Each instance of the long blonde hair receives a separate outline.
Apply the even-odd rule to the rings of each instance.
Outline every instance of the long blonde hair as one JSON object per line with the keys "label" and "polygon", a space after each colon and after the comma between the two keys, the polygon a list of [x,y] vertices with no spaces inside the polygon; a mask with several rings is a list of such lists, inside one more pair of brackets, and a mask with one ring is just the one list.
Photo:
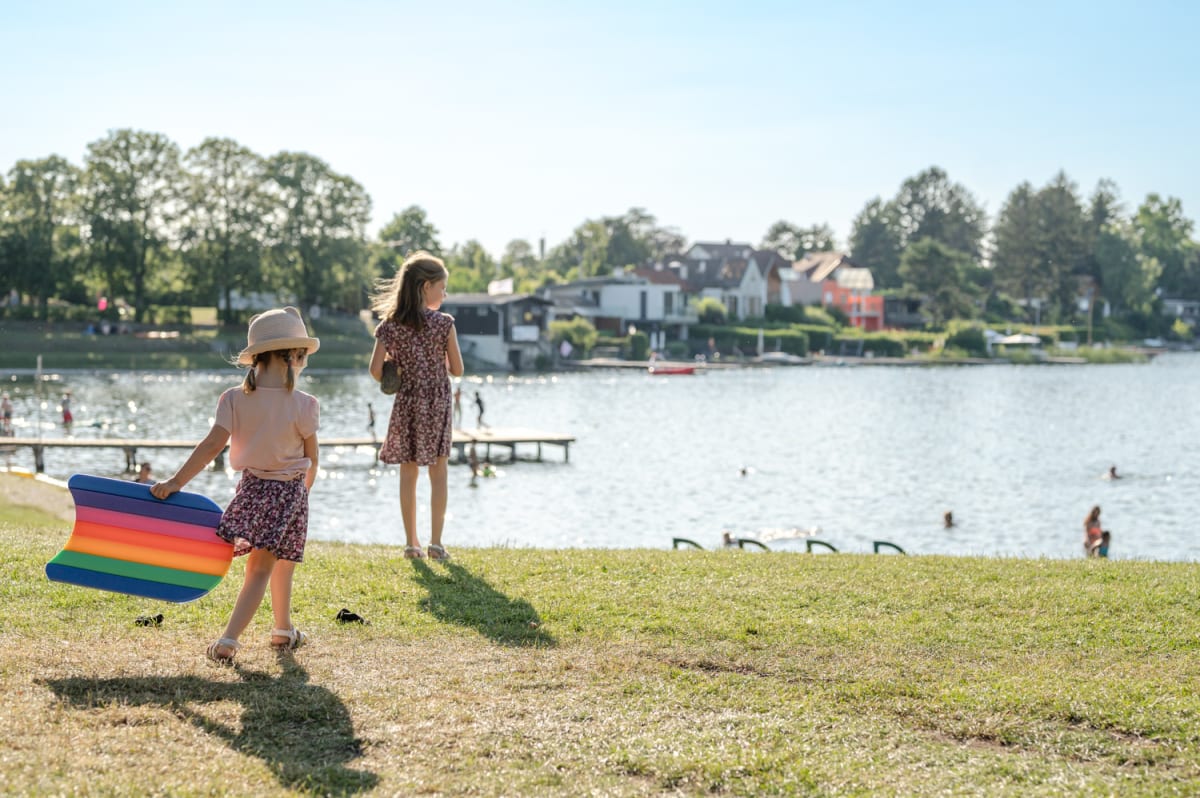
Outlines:
{"label": "long blonde hair", "polygon": [[371,307],[383,320],[391,320],[418,330],[424,329],[425,323],[423,312],[425,308],[422,298],[423,285],[448,278],[448,273],[443,260],[422,249],[407,256],[391,280],[383,280],[378,283]]}
{"label": "long blonde hair", "polygon": [[285,386],[291,392],[295,386],[295,372],[292,364],[300,357],[307,356],[307,349],[281,349],[257,353],[252,356],[252,362],[247,371],[242,384],[242,389],[245,394],[250,394],[256,390],[256,371],[259,363],[267,364],[274,356],[282,359],[287,365],[287,370]]}

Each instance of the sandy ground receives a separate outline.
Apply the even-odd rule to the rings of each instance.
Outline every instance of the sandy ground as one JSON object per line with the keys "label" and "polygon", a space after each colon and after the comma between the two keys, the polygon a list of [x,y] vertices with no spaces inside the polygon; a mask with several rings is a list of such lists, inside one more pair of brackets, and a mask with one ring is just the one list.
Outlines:
{"label": "sandy ground", "polygon": [[4,503],[38,508],[68,522],[74,522],[74,504],[70,494],[64,485],[52,480],[37,477],[21,472],[0,472],[0,503]]}

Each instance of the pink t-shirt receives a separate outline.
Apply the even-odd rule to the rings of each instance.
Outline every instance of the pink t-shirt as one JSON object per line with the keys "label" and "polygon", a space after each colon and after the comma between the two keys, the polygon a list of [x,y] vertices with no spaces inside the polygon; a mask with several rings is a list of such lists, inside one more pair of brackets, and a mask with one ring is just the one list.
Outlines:
{"label": "pink t-shirt", "polygon": [[298,390],[259,387],[248,395],[239,387],[226,390],[218,401],[215,423],[230,432],[230,463],[233,469],[246,471],[262,479],[285,481],[303,477],[311,466],[311,461],[304,453],[303,439],[314,435],[319,426],[319,402],[315,397]]}

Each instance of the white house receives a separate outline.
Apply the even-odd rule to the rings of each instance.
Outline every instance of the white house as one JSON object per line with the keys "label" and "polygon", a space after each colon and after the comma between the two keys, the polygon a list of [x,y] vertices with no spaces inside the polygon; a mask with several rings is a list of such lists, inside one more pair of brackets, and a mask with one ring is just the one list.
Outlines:
{"label": "white house", "polygon": [[724,244],[708,242],[696,242],[680,260],[669,263],[669,268],[679,276],[687,293],[693,297],[713,297],[725,306],[729,318],[737,320],[764,315],[768,297],[768,286],[765,272],[752,246],[727,240]]}
{"label": "white house", "polygon": [[689,303],[684,284],[670,269],[661,266],[631,271],[617,270],[610,276],[587,278],[560,285],[549,286],[542,292],[554,305],[554,316],[559,319],[580,316],[588,319],[600,331],[616,335],[627,335],[631,327],[651,336],[651,347],[662,347],[669,331],[673,337],[686,338],[688,326],[698,321]]}
{"label": "white house", "polygon": [[1200,301],[1166,297],[1162,298],[1162,314],[1180,319],[1194,327],[1200,326]]}

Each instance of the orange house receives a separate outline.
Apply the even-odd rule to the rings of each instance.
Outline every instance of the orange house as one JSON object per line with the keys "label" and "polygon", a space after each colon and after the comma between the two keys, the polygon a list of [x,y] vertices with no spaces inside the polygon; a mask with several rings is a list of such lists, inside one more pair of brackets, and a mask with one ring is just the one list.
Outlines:
{"label": "orange house", "polygon": [[822,282],[822,307],[832,306],[841,310],[848,318],[850,324],[868,332],[880,331],[883,327],[884,315],[884,297],[869,294],[869,289],[853,288],[841,284],[835,279],[828,279]]}

